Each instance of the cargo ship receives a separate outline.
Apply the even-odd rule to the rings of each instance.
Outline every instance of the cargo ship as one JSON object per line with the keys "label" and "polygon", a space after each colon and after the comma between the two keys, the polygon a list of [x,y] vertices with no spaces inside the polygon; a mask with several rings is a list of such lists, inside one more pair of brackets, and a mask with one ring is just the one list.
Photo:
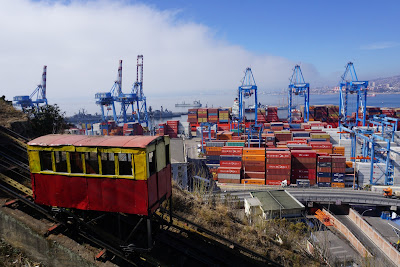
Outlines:
{"label": "cargo ship", "polygon": [[195,101],[192,102],[194,103],[187,103],[183,102],[181,103],[177,103],[176,102],[175,107],[189,107],[198,108],[202,107],[202,103],[201,105],[200,100],[199,101],[195,100]]}

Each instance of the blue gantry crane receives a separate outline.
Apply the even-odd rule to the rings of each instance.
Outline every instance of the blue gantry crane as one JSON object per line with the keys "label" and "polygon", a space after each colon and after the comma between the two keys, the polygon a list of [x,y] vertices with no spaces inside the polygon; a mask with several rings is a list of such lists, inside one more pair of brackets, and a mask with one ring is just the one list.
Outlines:
{"label": "blue gantry crane", "polygon": [[309,91],[309,83],[306,83],[303,76],[301,69],[299,65],[296,65],[293,70],[293,73],[290,79],[290,83],[288,89],[288,120],[290,124],[292,121],[292,112],[295,107],[293,104],[293,94],[297,96],[304,97],[304,115],[303,113],[304,122],[308,122],[309,118],[309,102],[310,98]]}
{"label": "blue gantry crane", "polygon": [[245,107],[243,105],[243,100],[249,98],[253,95],[254,95],[255,111],[255,124],[257,124],[257,109],[258,105],[257,96],[257,87],[252,71],[250,67],[248,67],[247,69],[246,67],[245,75],[242,80],[242,85],[238,87],[239,101],[239,115],[238,122],[241,123],[244,121],[244,116],[245,118],[244,111]]}
{"label": "blue gantry crane", "polygon": [[[359,81],[355,70],[353,62],[348,62],[344,73],[341,77],[340,85],[339,119],[339,124],[350,128],[361,123],[364,127],[366,124],[366,113],[367,97],[367,93],[368,81]],[[348,102],[349,94],[356,94],[356,117],[354,122],[349,118],[348,109]],[[361,119],[358,112],[362,112],[362,119]],[[350,79],[346,78],[350,75]]]}
{"label": "blue gantry crane", "polygon": [[[350,161],[360,160],[362,162],[370,162],[370,184],[375,184],[379,183],[382,177],[374,177],[374,167],[375,163],[384,163],[385,169],[383,172],[385,185],[389,185],[393,184],[393,163],[390,157],[391,141],[393,141],[395,132],[397,131],[397,118],[386,117],[385,115],[375,116],[366,120],[366,114],[368,81],[359,81],[354,66],[350,61],[346,66],[345,72],[341,77],[340,87],[339,118],[339,122],[340,134],[348,134],[351,141],[351,150]],[[356,94],[356,116],[354,121],[348,114],[348,104],[349,94]],[[356,155],[357,141],[361,144],[361,155]],[[359,116],[362,112],[362,118]],[[346,76],[350,76],[349,80]]]}
{"label": "blue gantry crane", "polygon": [[[112,117],[115,122],[118,122],[118,119],[115,104],[114,102],[116,97],[117,99],[120,94],[122,94],[122,60],[120,60],[119,63],[117,80],[114,83],[110,91],[108,92],[100,92],[95,94],[96,104],[100,105],[101,109],[102,119],[103,121],[107,121],[108,115],[108,111],[112,110]],[[104,108],[106,108],[106,112],[105,113]]]}
{"label": "blue gantry crane", "polygon": [[[119,61],[118,75],[117,79],[109,92],[96,93],[95,97],[96,99],[96,104],[100,104],[102,116],[103,121],[107,121],[108,115],[108,111],[112,110],[113,115],[112,116],[113,120],[117,123],[137,122],[141,124],[145,123],[148,128],[148,118],[146,100],[143,91],[143,55],[138,55],[137,60],[137,79],[133,86],[131,93],[123,93],[122,88],[122,60]],[[116,105],[117,103],[121,108],[120,112],[117,112]],[[105,106],[108,109],[106,114],[104,110]]]}
{"label": "blue gantry crane", "polygon": [[20,107],[23,109],[35,108],[34,107],[38,108],[41,104],[46,105],[48,104],[46,96],[46,80],[47,72],[47,68],[46,64],[43,68],[42,78],[41,82],[33,92],[30,96],[25,95],[23,96],[16,96],[13,98],[14,104],[15,106]]}
{"label": "blue gantry crane", "polygon": [[146,98],[143,92],[143,55],[138,55],[137,58],[137,74],[136,81],[133,86],[132,91],[132,92],[135,97],[136,102],[137,106],[137,110],[136,114],[137,116],[137,120],[140,124],[145,123],[147,128],[149,124],[149,122],[147,110]]}

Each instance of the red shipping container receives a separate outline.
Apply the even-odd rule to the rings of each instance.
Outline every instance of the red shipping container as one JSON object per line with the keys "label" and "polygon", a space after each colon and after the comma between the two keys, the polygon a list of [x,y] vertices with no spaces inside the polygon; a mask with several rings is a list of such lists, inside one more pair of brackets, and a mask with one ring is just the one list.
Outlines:
{"label": "red shipping container", "polygon": [[316,169],[292,169],[292,174],[297,175],[306,175],[310,174],[312,175],[316,175]]}
{"label": "red shipping container", "polygon": [[243,150],[243,148],[241,147],[234,147],[224,146],[226,147],[222,147],[221,154],[222,155],[240,155],[241,157]]}
{"label": "red shipping container", "polygon": [[293,157],[298,158],[302,157],[311,158],[316,158],[317,153],[316,152],[315,150],[293,150],[295,151],[291,151],[292,158]]}
{"label": "red shipping container", "polygon": [[[280,180],[266,180],[265,183],[267,185],[276,185],[280,186],[282,183],[282,181]],[[290,184],[290,180],[287,180],[287,183]]]}
{"label": "red shipping container", "polygon": [[229,183],[236,184],[240,184],[240,179],[230,179],[218,178],[218,182],[221,183]]}
{"label": "red shipping container", "polygon": [[289,169],[266,169],[266,172],[267,176],[272,175],[289,175],[291,174],[291,170]]}
{"label": "red shipping container", "polygon": [[289,158],[290,160],[291,156],[291,155],[290,151],[273,151],[267,150],[266,153],[266,157],[269,158]]}
{"label": "red shipping container", "polygon": [[241,169],[242,165],[242,162],[240,161],[220,161],[220,167],[240,167]]}
{"label": "red shipping container", "polygon": [[265,172],[253,172],[246,171],[244,172],[244,176],[247,180],[247,178],[264,179],[265,179]]}
{"label": "red shipping container", "polygon": [[266,169],[290,169],[291,167],[291,165],[283,164],[267,164],[266,167]]}
{"label": "red shipping container", "polygon": [[243,165],[243,169],[246,171],[255,172],[264,172],[266,171],[265,166],[249,166]]}
{"label": "red shipping container", "polygon": [[241,168],[237,167],[219,167],[217,173],[221,173],[234,174],[240,174],[241,172]]}

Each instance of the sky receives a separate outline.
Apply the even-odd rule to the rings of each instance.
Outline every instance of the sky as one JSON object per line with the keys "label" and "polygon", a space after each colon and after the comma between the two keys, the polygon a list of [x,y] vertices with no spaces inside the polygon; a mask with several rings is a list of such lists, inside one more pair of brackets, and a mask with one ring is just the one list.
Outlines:
{"label": "sky", "polygon": [[360,81],[400,74],[400,42],[398,13],[400,9],[400,1],[288,1],[224,1],[150,0],[146,1],[128,0],[57,1],[1,0],[0,5],[0,76],[1,82],[0,93],[10,99],[16,95],[29,95],[40,82],[43,65],[47,65],[47,97],[51,105],[57,103],[70,116],[82,108],[94,113],[99,110],[94,98],[95,92],[105,92],[110,90],[117,76],[118,60],[123,59],[123,91],[129,93],[136,78],[136,56],[142,53],[144,58],[144,91],[150,105],[160,106],[164,100],[191,100],[199,95],[208,95],[211,103],[213,94],[219,93],[232,100],[247,67],[251,67],[259,90],[269,92],[287,88],[293,67],[300,64],[306,81],[313,87],[328,85],[333,86],[338,83],[348,61],[354,62]]}

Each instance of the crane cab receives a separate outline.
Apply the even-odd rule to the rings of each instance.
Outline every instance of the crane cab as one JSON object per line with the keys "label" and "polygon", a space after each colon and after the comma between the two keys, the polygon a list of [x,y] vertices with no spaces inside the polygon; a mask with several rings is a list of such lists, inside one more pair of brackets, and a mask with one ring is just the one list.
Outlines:
{"label": "crane cab", "polygon": [[383,192],[384,197],[392,197],[393,193],[392,188],[388,187],[389,188],[385,188],[384,187]]}

